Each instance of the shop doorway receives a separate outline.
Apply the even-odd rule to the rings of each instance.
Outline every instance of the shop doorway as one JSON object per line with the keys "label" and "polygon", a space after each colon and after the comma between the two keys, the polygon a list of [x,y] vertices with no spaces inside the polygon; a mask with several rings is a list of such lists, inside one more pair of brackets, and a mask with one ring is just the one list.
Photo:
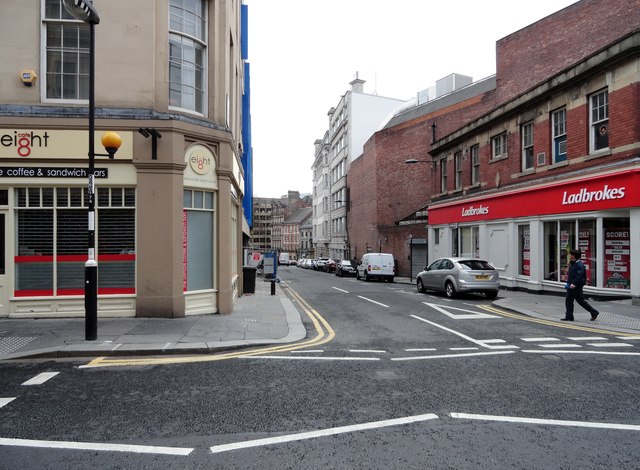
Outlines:
{"label": "shop doorway", "polygon": [[6,273],[6,247],[7,241],[6,212],[0,210],[0,317],[5,317],[9,315],[9,297],[10,287],[8,284]]}

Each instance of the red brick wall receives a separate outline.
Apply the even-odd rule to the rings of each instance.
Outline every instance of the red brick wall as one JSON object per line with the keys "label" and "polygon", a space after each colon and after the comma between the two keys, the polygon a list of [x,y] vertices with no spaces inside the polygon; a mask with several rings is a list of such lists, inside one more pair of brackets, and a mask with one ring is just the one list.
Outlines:
{"label": "red brick wall", "polygon": [[638,29],[640,25],[640,0],[583,0],[520,30],[498,41],[496,47],[496,60],[497,80],[501,101],[515,97],[584,58],[588,57],[618,39]]}

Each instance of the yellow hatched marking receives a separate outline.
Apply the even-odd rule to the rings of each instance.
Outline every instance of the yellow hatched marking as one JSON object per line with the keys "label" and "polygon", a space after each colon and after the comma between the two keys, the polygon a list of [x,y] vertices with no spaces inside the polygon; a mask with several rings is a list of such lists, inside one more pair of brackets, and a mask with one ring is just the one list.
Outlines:
{"label": "yellow hatched marking", "polygon": [[286,286],[290,296],[294,298],[311,320],[317,333],[315,338],[297,343],[284,345],[265,347],[237,352],[217,354],[180,357],[156,357],[125,359],[99,357],[86,364],[85,368],[121,366],[155,365],[160,364],[178,364],[202,362],[209,362],[261,355],[277,352],[288,352],[325,344],[335,339],[335,332],[326,320],[314,309],[290,286]]}

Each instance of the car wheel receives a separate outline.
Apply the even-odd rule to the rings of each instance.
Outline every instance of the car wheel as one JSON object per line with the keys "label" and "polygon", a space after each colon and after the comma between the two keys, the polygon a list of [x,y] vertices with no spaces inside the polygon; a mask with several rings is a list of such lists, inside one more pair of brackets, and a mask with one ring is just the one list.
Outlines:
{"label": "car wheel", "polygon": [[365,282],[369,282],[370,281],[370,277],[369,277],[368,273],[365,273],[364,278]]}
{"label": "car wheel", "polygon": [[498,294],[498,291],[492,291],[488,292],[485,292],[485,295],[487,298],[492,300],[497,298]]}
{"label": "car wheel", "polygon": [[424,293],[425,291],[424,285],[422,280],[420,279],[418,279],[417,282],[417,291],[420,293]]}
{"label": "car wheel", "polygon": [[360,280],[360,278],[359,271],[356,271],[356,279],[359,280]]}
{"label": "car wheel", "polygon": [[451,281],[447,281],[445,285],[445,293],[446,297],[451,298],[455,297],[456,293],[455,289],[452,282]]}

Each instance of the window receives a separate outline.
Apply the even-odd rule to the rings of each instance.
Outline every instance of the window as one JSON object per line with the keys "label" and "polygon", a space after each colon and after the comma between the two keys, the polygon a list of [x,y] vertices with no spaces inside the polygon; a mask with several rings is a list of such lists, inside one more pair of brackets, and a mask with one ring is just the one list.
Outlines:
{"label": "window", "polygon": [[471,185],[479,184],[480,180],[480,173],[479,150],[479,145],[475,145],[470,148],[471,159],[470,157],[471,167]]}
{"label": "window", "polygon": [[[87,207],[86,192],[81,188],[16,188],[16,217],[15,296],[84,295],[84,266],[86,259]],[[97,201],[97,250],[99,266],[98,294],[135,294],[135,190],[131,188],[98,188]]]}
{"label": "window", "polygon": [[460,189],[462,186],[462,152],[458,152],[454,154],[455,176],[455,189]]}
{"label": "window", "polygon": [[492,158],[498,158],[507,155],[507,136],[506,132],[492,138]]}
{"label": "window", "polygon": [[522,170],[530,169],[534,167],[534,127],[533,122],[529,122],[522,125],[521,128],[522,159]]}
{"label": "window", "polygon": [[530,276],[530,269],[531,265],[530,256],[530,225],[519,225],[518,229],[519,257],[519,275]]}
{"label": "window", "polygon": [[44,30],[45,81],[45,93],[46,99],[55,100],[88,100],[89,92],[89,64],[90,32],[88,24],[75,20],[65,9],[61,0],[46,0],[43,20],[45,32]]}
{"label": "window", "polygon": [[463,227],[459,229],[460,243],[460,248],[461,252],[460,256],[465,257],[472,257],[477,258],[479,255],[479,226],[470,226],[468,227]]}
{"label": "window", "polygon": [[[214,288],[214,270],[213,266],[214,258],[214,193],[205,191],[185,190],[184,195],[183,229],[184,233],[183,238],[183,264],[183,291],[191,291],[209,289]],[[233,246],[231,251],[237,248]]]}
{"label": "window", "polygon": [[447,161],[446,157],[441,159],[440,158],[439,164],[440,162],[440,183],[441,193],[445,193],[447,190]]}
{"label": "window", "polygon": [[206,3],[202,0],[170,0],[169,37],[169,102],[170,106],[197,112],[203,115],[205,110],[206,54]]}
{"label": "window", "polygon": [[552,112],[552,146],[553,162],[558,163],[567,160],[567,146],[566,123],[566,107]]}
{"label": "window", "polygon": [[590,124],[591,128],[590,137],[590,148],[592,152],[608,148],[609,144],[608,139],[608,92],[606,89],[595,94],[590,97]]}

